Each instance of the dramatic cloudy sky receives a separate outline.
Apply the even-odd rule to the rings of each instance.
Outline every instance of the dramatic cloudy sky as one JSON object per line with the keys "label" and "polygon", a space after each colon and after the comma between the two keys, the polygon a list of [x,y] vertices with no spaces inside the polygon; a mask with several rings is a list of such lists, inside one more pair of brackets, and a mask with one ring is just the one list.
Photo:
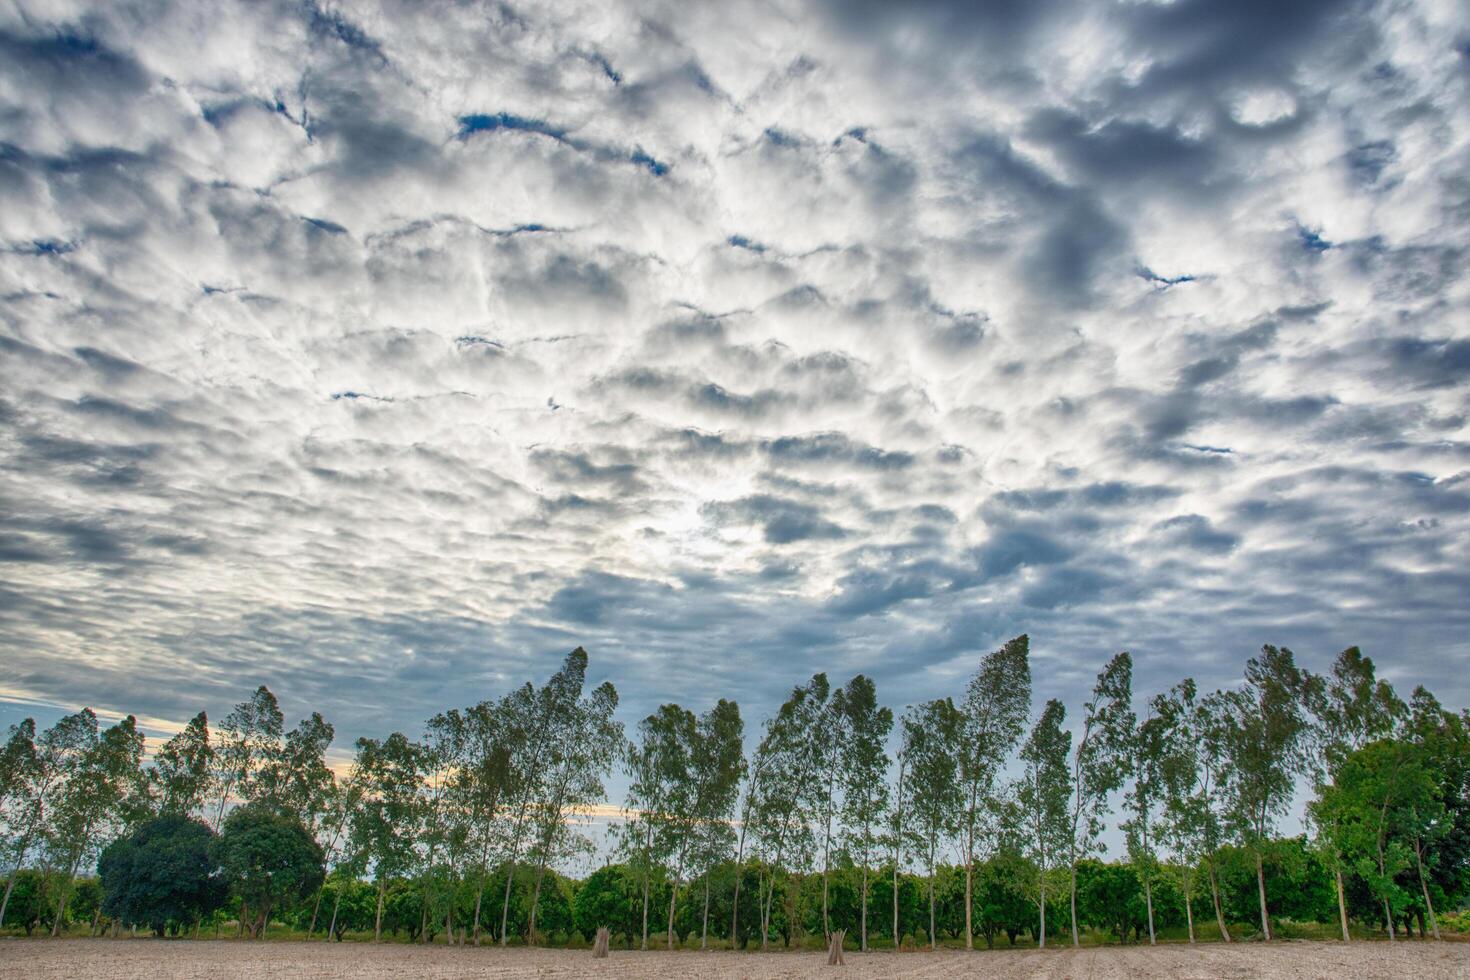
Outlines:
{"label": "dramatic cloudy sky", "polygon": [[630,723],[660,701],[738,697],[754,722],[812,670],[872,673],[893,705],[953,692],[980,654],[1022,630],[1032,634],[1038,694],[1077,701],[1106,657],[1131,648],[1145,693],[1192,673],[1207,687],[1229,682],[1262,642],[1288,644],[1313,668],[1357,642],[1402,686],[1425,681],[1451,704],[1470,702],[1470,9],[1460,2],[1002,0],[986,3],[241,3],[6,0],[0,11],[0,693],[8,702],[135,711],[160,724],[224,710],[262,681],[280,693],[289,718],[320,708],[347,738],[385,732],[547,674],[578,643],[620,688]]}

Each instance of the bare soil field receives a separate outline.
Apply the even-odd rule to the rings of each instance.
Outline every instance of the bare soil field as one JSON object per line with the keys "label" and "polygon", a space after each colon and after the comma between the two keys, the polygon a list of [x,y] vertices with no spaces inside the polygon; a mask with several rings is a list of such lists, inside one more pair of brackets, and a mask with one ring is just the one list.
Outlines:
{"label": "bare soil field", "polygon": [[164,940],[33,940],[0,940],[0,976],[46,980],[111,977],[120,980],[209,980],[244,977],[281,978],[381,978],[389,980],[519,977],[674,978],[693,976],[769,980],[782,978],[848,976],[856,978],[1052,978],[1058,980],[1141,980],[1145,978],[1288,978],[1292,980],[1354,980],[1358,978],[1470,978],[1470,943],[1384,942],[1343,944],[1310,942],[1251,944],[998,951],[846,954],[846,967],[827,967],[824,954],[813,952],[635,952],[614,950],[607,960],[595,960],[588,951],[357,944]]}

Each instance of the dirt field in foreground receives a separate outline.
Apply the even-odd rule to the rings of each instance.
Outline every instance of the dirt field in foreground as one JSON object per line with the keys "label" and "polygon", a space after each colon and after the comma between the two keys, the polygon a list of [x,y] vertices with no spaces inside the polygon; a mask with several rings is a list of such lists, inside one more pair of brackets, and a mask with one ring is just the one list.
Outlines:
{"label": "dirt field in foreground", "polygon": [[607,961],[594,960],[589,951],[430,947],[395,945],[162,941],[154,940],[33,940],[0,940],[0,976],[53,980],[77,978],[118,978],[122,980],[210,980],[243,977],[298,978],[380,978],[387,980],[523,977],[674,978],[690,976],[730,978],[860,977],[947,978],[955,977],[1138,980],[1145,978],[1323,978],[1329,980],[1364,978],[1470,978],[1470,943],[1384,942],[1350,944],[1290,942],[1268,945],[1211,945],[967,952],[847,954],[846,968],[826,967],[824,953],[645,952],[613,951]]}

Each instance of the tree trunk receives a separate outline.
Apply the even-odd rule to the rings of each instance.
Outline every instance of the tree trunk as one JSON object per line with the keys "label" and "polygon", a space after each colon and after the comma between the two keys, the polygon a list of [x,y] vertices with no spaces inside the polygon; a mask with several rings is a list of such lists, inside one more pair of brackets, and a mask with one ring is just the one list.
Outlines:
{"label": "tree trunk", "polygon": [[965,941],[965,950],[973,950],[973,930],[972,915],[973,893],[974,829],[976,800],[975,799],[975,789],[972,787],[967,816],[965,859],[965,905],[964,909]]}
{"label": "tree trunk", "polygon": [[899,909],[898,896],[899,876],[897,852],[895,853],[892,894],[893,904],[893,937],[895,952],[899,952],[901,945],[901,939],[899,931]]}
{"label": "tree trunk", "polygon": [[325,883],[317,889],[317,891],[312,914],[307,935],[305,941],[311,941],[318,916],[321,902],[323,895]]}
{"label": "tree trunk", "polygon": [[647,951],[648,939],[648,911],[650,892],[651,869],[645,865],[644,874],[644,885],[642,899],[642,925],[641,950]]}
{"label": "tree trunk", "polygon": [[666,949],[672,950],[674,938],[674,921],[677,893],[681,875],[677,870],[671,889],[671,896],[668,915],[668,925],[666,941]]}
{"label": "tree trunk", "polygon": [[861,888],[861,901],[860,950],[866,954],[867,950],[868,874],[867,861],[865,857],[862,871]]}
{"label": "tree trunk", "polygon": [[936,949],[936,942],[935,923],[936,919],[935,908],[935,867],[934,867],[932,855],[929,870],[929,943],[931,952]]}
{"label": "tree trunk", "polygon": [[377,901],[375,921],[375,930],[374,943],[381,942],[381,922],[384,905],[385,892],[386,888],[386,879],[380,878],[380,884]]}
{"label": "tree trunk", "polygon": [[1043,870],[1042,874],[1043,876],[1039,881],[1040,902],[1039,900],[1040,921],[1039,948],[1044,949],[1046,940],[1046,894]]}
{"label": "tree trunk", "polygon": [[707,868],[704,874],[704,901],[701,938],[701,949],[704,950],[708,948],[708,933],[710,898],[710,891],[709,872]]}
{"label": "tree trunk", "polygon": [[1080,940],[1077,917],[1077,879],[1076,862],[1074,858],[1071,864],[1070,873],[1070,908],[1071,930],[1074,948],[1080,947]]}
{"label": "tree trunk", "polygon": [[1263,935],[1268,942],[1272,939],[1264,880],[1263,856],[1258,848],[1255,853],[1260,913]]}
{"label": "tree trunk", "polygon": [[503,948],[508,945],[508,912],[512,886],[516,864],[513,850],[513,854],[508,866],[506,886],[504,897],[500,930],[500,944]]}
{"label": "tree trunk", "polygon": [[1196,941],[1194,923],[1192,913],[1192,899],[1190,893],[1189,880],[1186,874],[1184,880],[1184,896],[1188,934],[1188,941],[1192,946]]}
{"label": "tree trunk", "polygon": [[1230,934],[1227,928],[1220,900],[1217,876],[1213,853],[1208,860],[1208,865],[1213,905],[1219,931],[1223,942],[1228,943],[1232,941]]}
{"label": "tree trunk", "polygon": [[1149,932],[1151,946],[1156,944],[1156,938],[1153,907],[1151,893],[1151,880],[1146,876],[1144,881]]}
{"label": "tree trunk", "polygon": [[1422,842],[1420,838],[1415,838],[1415,845],[1416,865],[1430,925],[1435,941],[1441,941],[1441,934],[1437,923],[1437,919],[1427,886],[1422,859]]}
{"label": "tree trunk", "polygon": [[1349,942],[1350,938],[1346,908],[1344,885],[1339,856],[1339,864],[1335,869],[1335,878],[1336,892],[1342,938],[1342,942]]}
{"label": "tree trunk", "polygon": [[333,910],[331,920],[329,927],[329,939],[336,939],[336,925],[340,906],[341,892],[340,889],[335,892]]}
{"label": "tree trunk", "polygon": [[544,855],[541,863],[538,867],[538,872],[533,892],[533,899],[529,915],[529,921],[527,935],[527,945],[536,945],[536,923],[539,906],[539,896],[542,886],[546,869]]}

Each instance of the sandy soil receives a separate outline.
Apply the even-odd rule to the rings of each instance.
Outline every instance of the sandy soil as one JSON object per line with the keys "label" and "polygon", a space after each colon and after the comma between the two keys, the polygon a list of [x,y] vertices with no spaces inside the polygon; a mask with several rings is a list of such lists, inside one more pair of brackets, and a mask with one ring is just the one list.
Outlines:
{"label": "sandy soil", "polygon": [[1042,977],[1057,980],[1136,980],[1143,978],[1274,978],[1344,980],[1355,978],[1470,978],[1470,943],[1384,942],[1350,944],[1286,942],[1269,945],[1211,945],[1006,951],[847,954],[846,968],[826,967],[824,953],[645,952],[614,951],[606,961],[594,961],[589,951],[577,951],[278,942],[0,939],[0,976],[45,979],[103,977],[125,980],[210,980],[241,977],[298,978],[408,978],[561,977],[635,978],[700,976],[737,978],[854,977],[948,978],[953,977],[1018,978]]}

